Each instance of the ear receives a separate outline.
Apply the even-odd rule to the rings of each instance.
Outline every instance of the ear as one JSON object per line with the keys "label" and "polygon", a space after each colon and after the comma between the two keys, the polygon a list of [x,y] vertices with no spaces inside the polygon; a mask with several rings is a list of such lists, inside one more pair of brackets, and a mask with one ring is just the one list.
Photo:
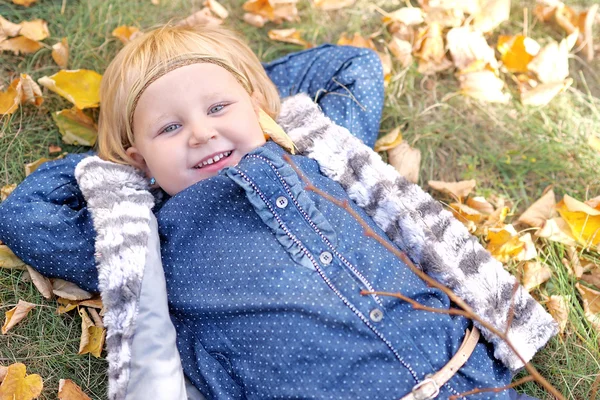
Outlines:
{"label": "ear", "polygon": [[132,146],[126,149],[126,153],[134,162],[133,166],[145,172],[147,176],[151,176],[144,158],[140,151],[136,148],[136,147]]}

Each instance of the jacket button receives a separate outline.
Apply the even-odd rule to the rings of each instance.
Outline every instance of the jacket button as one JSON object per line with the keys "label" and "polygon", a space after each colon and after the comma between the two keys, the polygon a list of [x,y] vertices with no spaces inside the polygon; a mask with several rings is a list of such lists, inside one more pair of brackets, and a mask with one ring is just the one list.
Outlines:
{"label": "jacket button", "polygon": [[331,252],[325,251],[321,253],[319,258],[320,260],[323,265],[328,265],[332,262],[333,258],[332,254],[330,253]]}
{"label": "jacket button", "polygon": [[284,208],[287,206],[288,202],[287,198],[283,196],[281,196],[276,199],[276,206],[279,208]]}
{"label": "jacket button", "polygon": [[374,322],[380,322],[383,318],[383,313],[380,309],[374,308],[376,309],[371,310],[370,315],[369,313],[370,319]]}

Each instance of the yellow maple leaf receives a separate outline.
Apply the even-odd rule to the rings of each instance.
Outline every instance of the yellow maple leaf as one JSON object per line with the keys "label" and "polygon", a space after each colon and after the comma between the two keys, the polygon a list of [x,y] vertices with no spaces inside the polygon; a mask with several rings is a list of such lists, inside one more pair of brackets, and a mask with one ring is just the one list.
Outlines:
{"label": "yellow maple leaf", "polygon": [[52,116],[62,136],[63,143],[89,146],[93,146],[97,139],[97,126],[93,120],[78,108],[72,108],[59,111],[52,114]]}
{"label": "yellow maple leaf", "polygon": [[403,139],[402,134],[400,130],[400,127],[396,127],[391,131],[387,134],[377,140],[375,144],[374,149],[376,152],[380,152],[388,150],[393,148],[397,146],[401,143]]}
{"label": "yellow maple leaf", "polygon": [[9,184],[5,185],[1,188],[0,189],[0,201],[3,201],[7,199],[9,195],[13,192],[17,185],[16,183],[14,184]]}
{"label": "yellow maple leaf", "polygon": [[5,317],[5,321],[2,327],[2,334],[6,334],[9,330],[26,317],[30,310],[36,305],[22,300],[19,300],[16,306],[6,312]]}
{"label": "yellow maple leaf", "polygon": [[100,357],[104,343],[106,332],[106,328],[95,326],[93,322],[89,317],[85,309],[81,308],[78,311],[82,318],[82,334],[78,354],[84,354],[89,353],[96,357]]}
{"label": "yellow maple leaf", "polygon": [[0,245],[0,268],[17,269],[25,270],[25,263],[21,260],[5,245]]}
{"label": "yellow maple leaf", "polygon": [[509,35],[500,35],[498,39],[497,48],[501,55],[501,61],[509,72],[519,72],[524,73],[528,71],[528,65],[540,51],[540,45],[534,40],[523,35],[507,36]]}
{"label": "yellow maple leaf", "polygon": [[515,257],[525,249],[525,243],[521,241],[517,233],[512,225],[507,225],[501,228],[490,228],[487,233],[488,249],[494,258],[503,263],[507,263],[510,259]]}
{"label": "yellow maple leaf", "polygon": [[76,70],[62,70],[55,74],[49,77],[46,76],[39,79],[38,83],[52,91],[62,96],[73,103],[78,109],[94,108],[99,106],[99,89],[102,76],[95,71],[82,69]]}
{"label": "yellow maple leaf", "polygon": [[50,36],[50,33],[48,29],[48,25],[46,21],[39,19],[34,20],[21,22],[21,26],[20,35],[24,36],[34,41],[40,41]]}
{"label": "yellow maple leaf", "polygon": [[25,175],[28,176],[36,170],[43,164],[48,161],[51,161],[51,159],[43,157],[30,163],[28,163],[24,166],[25,170]]}
{"label": "yellow maple leaf", "polygon": [[5,92],[0,92],[0,115],[9,115],[13,113],[17,110],[20,103],[21,98],[20,87],[16,87],[11,83]]}
{"label": "yellow maple leaf", "polygon": [[368,48],[376,51],[376,48],[373,42],[370,38],[365,38],[358,33],[354,33],[351,39],[344,31],[341,35],[337,43],[339,45],[346,45],[355,47]]}
{"label": "yellow maple leaf", "polygon": [[24,36],[19,36],[14,38],[13,38],[2,41],[0,41],[0,51],[12,51],[15,55],[35,53],[36,52],[43,47],[41,43],[30,39]]}
{"label": "yellow maple leaf", "polygon": [[123,25],[116,28],[112,31],[112,36],[116,37],[124,44],[128,43],[136,37],[140,35],[141,33],[137,27]]}
{"label": "yellow maple leaf", "polygon": [[565,195],[562,201],[557,204],[556,208],[560,215],[570,228],[573,236],[579,243],[585,247],[597,246],[600,242],[600,211],[567,195]]}
{"label": "yellow maple leaf", "polygon": [[31,400],[36,398],[40,395],[43,388],[43,380],[39,375],[35,374],[26,375],[26,366],[21,363],[17,363],[8,366],[7,375],[0,385],[0,400]]}

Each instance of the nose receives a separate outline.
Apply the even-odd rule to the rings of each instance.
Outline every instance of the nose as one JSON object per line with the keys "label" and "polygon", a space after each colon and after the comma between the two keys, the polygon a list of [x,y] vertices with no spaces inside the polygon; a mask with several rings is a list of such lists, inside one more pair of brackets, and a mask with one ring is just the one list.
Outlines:
{"label": "nose", "polygon": [[189,145],[192,147],[205,144],[210,140],[216,137],[217,133],[215,129],[209,125],[207,125],[204,123],[197,123],[193,125],[193,129],[190,135],[189,140]]}

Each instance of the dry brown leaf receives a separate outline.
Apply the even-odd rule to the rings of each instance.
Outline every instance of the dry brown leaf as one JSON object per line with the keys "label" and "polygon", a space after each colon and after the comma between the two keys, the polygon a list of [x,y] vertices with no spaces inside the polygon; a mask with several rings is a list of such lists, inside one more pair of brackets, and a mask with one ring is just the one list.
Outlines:
{"label": "dry brown leaf", "polygon": [[56,93],[62,96],[73,103],[78,109],[93,108],[98,107],[99,103],[99,91],[102,75],[90,70],[80,69],[78,70],[62,70],[55,74],[49,77],[45,76],[39,79],[38,83]]}
{"label": "dry brown leaf", "polygon": [[510,15],[511,0],[480,0],[480,12],[476,14],[472,25],[478,30],[484,33],[488,33],[492,31],[503,22],[508,20]]}
{"label": "dry brown leaf", "polygon": [[21,300],[20,299],[15,307],[6,312],[5,317],[5,321],[2,327],[2,334],[6,334],[9,330],[26,317],[30,310],[34,308],[37,305]]}
{"label": "dry brown leaf", "polygon": [[425,15],[422,9],[417,7],[404,7],[389,13],[385,14],[382,19],[384,23],[388,23],[397,22],[402,24],[406,26],[413,26],[422,24],[425,20],[424,17]]}
{"label": "dry brown leaf", "polygon": [[600,210],[600,196],[597,196],[597,197],[587,200],[584,203],[592,208]]}
{"label": "dry brown leaf", "polygon": [[57,313],[60,314],[68,312],[80,306],[91,307],[101,309],[103,308],[102,300],[98,297],[93,298],[85,300],[71,300],[64,298],[58,298],[57,301],[60,305],[57,309]]}
{"label": "dry brown leaf", "polygon": [[487,229],[492,228],[501,228],[503,227],[510,208],[506,206],[498,206],[494,212],[490,214],[484,224],[483,228],[484,234],[487,234]]}
{"label": "dry brown leaf", "polygon": [[563,219],[559,217],[555,217],[546,221],[542,228],[536,232],[536,236],[547,239],[551,241],[562,243],[568,246],[575,246],[577,243],[571,232],[571,231],[567,223]]}
{"label": "dry brown leaf", "polygon": [[365,38],[358,33],[354,33],[353,37],[349,38],[345,32],[341,34],[341,35],[337,43],[339,45],[345,45],[364,48],[368,48],[377,51],[377,50],[371,38]]}
{"label": "dry brown leaf", "polygon": [[596,266],[590,270],[589,273],[583,273],[581,276],[581,280],[600,289],[600,267]]}
{"label": "dry brown leaf", "polygon": [[222,5],[216,0],[207,0],[204,2],[204,6],[209,8],[211,11],[213,13],[221,19],[223,20],[227,18],[229,14],[228,12],[223,5]]}
{"label": "dry brown leaf", "polygon": [[584,314],[586,318],[592,325],[597,332],[600,332],[600,291],[594,290],[578,283],[576,283],[576,287],[580,293],[583,302]]}
{"label": "dry brown leaf", "polygon": [[43,164],[48,161],[52,160],[47,158],[43,157],[39,159],[25,165],[24,167],[25,171],[25,175],[28,176],[36,170]]}
{"label": "dry brown leaf", "polygon": [[59,153],[63,150],[62,149],[60,146],[54,145],[49,145],[48,150],[49,154]]}
{"label": "dry brown leaf", "polygon": [[442,192],[450,195],[459,202],[462,202],[462,199],[468,196],[471,191],[475,188],[476,184],[476,180],[471,180],[455,182],[448,182],[429,180],[428,184],[431,188]]}
{"label": "dry brown leaf", "polygon": [[17,186],[16,182],[15,184],[10,184],[6,185],[1,188],[0,189],[0,201],[3,201],[7,199],[8,197],[14,190]]}
{"label": "dry brown leaf", "polygon": [[305,48],[311,47],[311,44],[306,41],[301,37],[301,33],[294,28],[290,28],[288,29],[276,29],[268,31],[268,36],[271,40],[278,41],[295,44],[302,46]]}
{"label": "dry brown leaf", "polygon": [[45,39],[50,36],[50,31],[49,33],[47,22],[40,19],[36,19],[34,20],[21,22],[21,26],[20,35],[30,39],[37,42]]}
{"label": "dry brown leaf", "polygon": [[380,152],[388,150],[397,146],[402,142],[402,134],[400,130],[400,127],[396,127],[391,131],[387,134],[377,140],[375,144],[374,149],[376,152]]}
{"label": "dry brown leaf", "polygon": [[124,44],[126,44],[134,39],[143,33],[136,27],[123,25],[116,28],[111,32],[112,36],[117,38]]}
{"label": "dry brown leaf", "polygon": [[541,227],[545,224],[546,220],[551,219],[555,214],[555,195],[552,189],[550,189],[539,199],[535,202],[519,217],[518,221],[534,227]]}
{"label": "dry brown leaf", "polygon": [[40,395],[43,388],[43,380],[39,375],[35,374],[26,375],[26,366],[21,363],[16,363],[8,366],[7,375],[0,385],[0,400],[31,400],[36,398]]}
{"label": "dry brown leaf", "polygon": [[555,96],[564,91],[571,86],[573,79],[569,78],[564,81],[560,82],[547,83],[538,85],[534,88],[529,90],[521,88],[521,101],[523,105],[536,106],[543,106],[549,103]]}
{"label": "dry brown leaf", "polygon": [[89,146],[93,146],[96,142],[98,134],[98,127],[92,118],[87,115],[81,110],[75,107],[59,111],[52,114],[52,117],[56,124],[62,136],[63,143]]}
{"label": "dry brown leaf", "polygon": [[248,13],[244,13],[243,20],[247,23],[255,27],[256,27],[260,28],[264,26],[267,21],[268,23],[268,18],[262,16],[257,14]]}
{"label": "dry brown leaf", "polygon": [[46,299],[50,299],[54,297],[52,291],[53,289],[52,284],[49,279],[45,277],[34,269],[28,265],[26,265],[27,270],[33,283],[38,290]]}
{"label": "dry brown leaf", "polygon": [[56,296],[64,298],[71,300],[83,300],[90,299],[94,296],[88,292],[80,288],[73,283],[60,279],[52,279],[53,292]]}
{"label": "dry brown leaf", "polygon": [[69,52],[69,48],[66,36],[61,41],[57,43],[52,46],[52,51],[51,55],[53,59],[56,63],[61,69],[66,69],[68,64]]}
{"label": "dry brown leaf", "polygon": [[208,7],[204,7],[204,8],[196,12],[184,19],[179,22],[178,25],[191,26],[202,25],[215,26],[220,25],[224,22],[222,20],[214,16]]}
{"label": "dry brown leaf", "polygon": [[388,162],[403,176],[410,182],[417,183],[420,169],[421,153],[419,149],[410,147],[407,142],[402,142],[400,145],[388,150]]}
{"label": "dry brown leaf", "polygon": [[388,47],[390,51],[398,61],[399,61],[403,68],[405,68],[412,64],[413,60],[412,53],[412,44],[407,41],[394,36],[388,44]]}
{"label": "dry brown leaf", "polygon": [[36,2],[38,0],[12,0],[14,4],[18,5],[22,5],[23,6],[28,7],[32,4]]}
{"label": "dry brown leaf", "polygon": [[529,261],[524,264],[523,268],[523,272],[521,282],[525,289],[529,292],[549,279],[552,275],[551,269],[547,265],[537,261]]}
{"label": "dry brown leaf", "polygon": [[21,86],[21,103],[32,104],[39,107],[43,103],[43,99],[41,90],[37,83],[27,74],[20,74],[19,82]]}
{"label": "dry brown leaf", "polygon": [[446,28],[458,27],[462,25],[465,19],[465,14],[462,10],[454,8],[450,9],[445,9],[439,7],[428,9],[425,17],[425,21],[428,25],[433,23],[437,23]]}
{"label": "dry brown leaf", "polygon": [[486,69],[486,70],[470,72],[461,74],[458,75],[462,94],[469,96],[482,101],[500,103],[508,103],[511,95],[502,91],[505,85],[504,81],[499,78],[494,71]]}
{"label": "dry brown leaf", "polygon": [[486,217],[478,211],[464,204],[458,203],[450,203],[450,211],[452,212],[456,219],[463,223],[472,234],[477,230],[478,226],[483,220]]}
{"label": "dry brown leaf", "polygon": [[13,38],[2,41],[0,41],[0,51],[12,51],[15,55],[35,53],[36,52],[43,47],[41,43],[32,40],[24,36],[19,36],[14,38]]}
{"label": "dry brown leaf", "polygon": [[269,20],[279,24],[285,21],[293,22],[298,20],[298,11],[296,7],[296,1],[294,0],[289,1],[283,0],[249,0],[243,5],[243,9],[249,13],[261,15]]}
{"label": "dry brown leaf", "polygon": [[479,12],[480,8],[480,0],[419,0],[419,4],[422,6],[425,11],[430,12],[432,8],[451,9],[461,10],[460,11],[471,15],[475,15]]}
{"label": "dry brown leaf", "polygon": [[520,261],[526,261],[531,260],[537,258],[538,254],[537,253],[537,249],[533,241],[530,233],[526,233],[519,237],[519,241],[521,241],[524,245],[522,251],[515,256],[513,260]]}
{"label": "dry brown leaf", "polygon": [[58,396],[58,400],[91,400],[82,390],[79,386],[69,379],[60,379],[59,383]]}
{"label": "dry brown leaf", "polygon": [[0,42],[3,36],[4,38],[9,37],[13,37],[18,35],[22,27],[20,24],[16,24],[9,21],[5,19],[0,15]]}
{"label": "dry brown leaf", "polygon": [[336,10],[348,7],[353,5],[356,0],[313,0],[313,3],[316,8],[321,9],[327,11]]}
{"label": "dry brown leaf", "polygon": [[528,65],[528,69],[536,74],[539,81],[543,83],[560,82],[564,81],[569,75],[569,52],[573,47],[577,38],[577,33],[575,33],[562,40],[560,44],[554,41],[543,47],[533,60]]}
{"label": "dry brown leaf", "polygon": [[488,65],[493,69],[497,69],[498,65],[494,51],[488,44],[482,33],[469,27],[458,27],[450,30],[446,35],[447,47],[453,59],[455,67],[459,70],[465,70],[476,63],[484,67]]}
{"label": "dry brown leaf", "polygon": [[106,332],[105,328],[95,326],[85,310],[86,309],[80,308],[79,313],[82,318],[82,334],[78,354],[84,354],[89,353],[99,359],[104,343]]}
{"label": "dry brown leaf", "polygon": [[25,263],[21,260],[5,245],[0,245],[0,268],[16,269],[25,270]]}
{"label": "dry brown leaf", "polygon": [[569,304],[571,300],[571,296],[557,295],[552,295],[545,304],[549,312],[554,319],[559,325],[559,329],[562,334],[566,327],[568,321],[569,309]]}
{"label": "dry brown leaf", "polygon": [[473,209],[478,211],[483,214],[489,215],[493,213],[494,209],[493,205],[488,202],[485,198],[480,196],[470,197],[466,199],[466,205]]}
{"label": "dry brown leaf", "polygon": [[97,327],[104,328],[104,325],[102,319],[99,315],[97,311],[93,308],[87,308],[87,311],[90,316],[94,322],[95,326]]}
{"label": "dry brown leaf", "polygon": [[8,372],[8,368],[0,365],[0,384],[3,381],[6,376],[7,372]]}
{"label": "dry brown leaf", "polygon": [[414,54],[419,60],[418,72],[425,74],[431,74],[442,71],[451,67],[453,63],[445,57],[446,51],[444,44],[443,34],[441,25],[437,23],[431,23],[429,26],[419,32],[417,43],[415,45],[416,50]]}
{"label": "dry brown leaf", "polygon": [[600,242],[600,210],[597,210],[567,195],[565,195],[562,201],[557,204],[556,209],[564,220],[569,226],[572,234],[580,244],[586,247],[597,246]]}
{"label": "dry brown leaf", "polygon": [[579,14],[569,7],[564,5],[562,2],[553,7],[553,21],[565,31],[569,35],[578,32],[577,45],[583,52],[587,61],[591,61],[594,56],[594,52],[593,33],[592,29],[598,10],[599,4],[592,5],[589,9]]}
{"label": "dry brown leaf", "polygon": [[504,35],[499,35],[497,48],[501,55],[501,61],[508,71],[524,73],[528,71],[528,65],[540,51],[540,45],[534,40],[523,35],[508,36]]}

